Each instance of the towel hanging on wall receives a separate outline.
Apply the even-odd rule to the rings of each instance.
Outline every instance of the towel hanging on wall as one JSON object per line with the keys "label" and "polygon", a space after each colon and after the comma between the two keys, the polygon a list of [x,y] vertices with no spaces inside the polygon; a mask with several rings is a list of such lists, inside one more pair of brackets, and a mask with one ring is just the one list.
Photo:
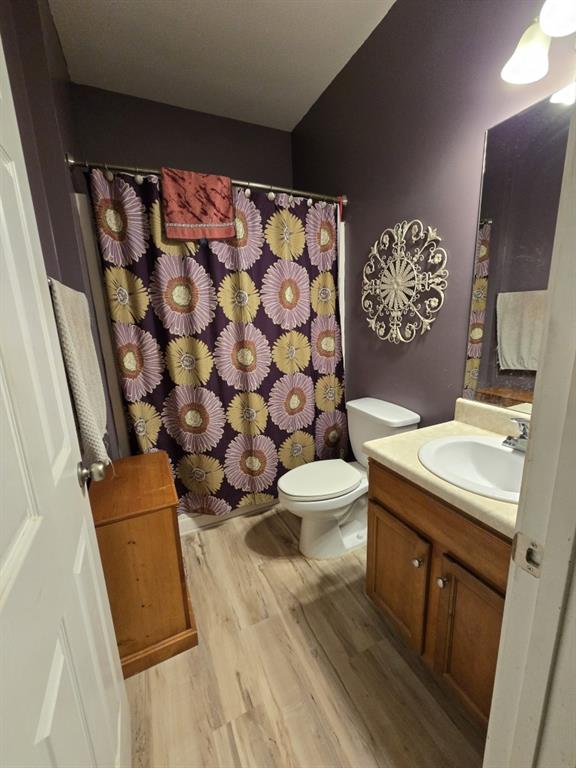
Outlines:
{"label": "towel hanging on wall", "polygon": [[499,367],[505,370],[513,370],[534,371],[538,370],[539,357],[547,304],[547,290],[525,291],[507,293],[499,293],[497,297],[497,334]]}
{"label": "towel hanging on wall", "polygon": [[163,214],[166,236],[171,239],[182,240],[209,239],[223,239],[236,237],[231,179],[228,177],[198,173],[170,168],[162,168],[161,187],[163,202]]}
{"label": "towel hanging on wall", "polygon": [[92,333],[87,299],[85,295],[51,279],[50,284],[57,327],[68,380],[71,391],[79,430],[84,463],[89,466],[100,461],[107,465],[111,463],[104,441],[107,417],[105,396]]}

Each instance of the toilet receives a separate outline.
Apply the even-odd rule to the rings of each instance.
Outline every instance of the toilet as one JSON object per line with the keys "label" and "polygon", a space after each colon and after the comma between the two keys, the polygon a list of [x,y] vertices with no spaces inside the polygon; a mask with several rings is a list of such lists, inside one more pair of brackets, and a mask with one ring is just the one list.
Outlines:
{"label": "toilet", "polygon": [[368,459],[363,450],[363,444],[368,441],[416,429],[421,418],[418,414],[399,405],[374,398],[367,397],[349,401],[346,405],[348,417],[348,428],[355,461],[347,462],[340,459],[325,460],[309,463],[291,470],[281,477],[278,483],[278,497],[280,504],[293,514],[302,519],[299,546],[301,553],[309,558],[318,559],[335,558],[365,543],[367,532]]}

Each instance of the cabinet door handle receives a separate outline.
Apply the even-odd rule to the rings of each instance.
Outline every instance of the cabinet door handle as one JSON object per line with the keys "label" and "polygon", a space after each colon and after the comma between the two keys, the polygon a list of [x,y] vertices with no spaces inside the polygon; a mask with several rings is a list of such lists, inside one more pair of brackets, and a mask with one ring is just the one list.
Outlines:
{"label": "cabinet door handle", "polygon": [[446,577],[440,576],[442,577],[438,577],[436,581],[437,585],[440,589],[444,589],[448,582],[448,580]]}
{"label": "cabinet door handle", "polygon": [[411,562],[414,568],[420,568],[423,564],[425,559],[421,558],[415,558],[411,560]]}

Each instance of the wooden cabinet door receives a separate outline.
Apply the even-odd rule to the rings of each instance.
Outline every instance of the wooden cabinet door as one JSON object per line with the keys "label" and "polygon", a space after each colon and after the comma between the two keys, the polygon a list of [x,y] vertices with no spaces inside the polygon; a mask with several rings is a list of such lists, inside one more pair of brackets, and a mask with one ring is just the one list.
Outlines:
{"label": "wooden cabinet door", "polygon": [[487,724],[489,715],[496,667],[504,603],[504,597],[445,555],[442,559],[442,575],[432,587],[441,590],[437,619],[435,669],[443,679],[472,710],[483,724]]}
{"label": "wooden cabinet door", "polygon": [[421,652],[423,647],[425,614],[430,554],[430,544],[418,535],[414,531],[378,505],[370,502],[369,511],[367,585],[367,593],[375,603],[393,622],[412,647]]}

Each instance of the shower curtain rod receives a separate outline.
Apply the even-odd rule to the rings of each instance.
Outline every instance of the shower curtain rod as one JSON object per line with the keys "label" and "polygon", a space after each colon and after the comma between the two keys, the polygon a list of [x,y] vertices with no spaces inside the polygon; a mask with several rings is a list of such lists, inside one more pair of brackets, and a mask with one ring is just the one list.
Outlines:
{"label": "shower curtain rod", "polygon": [[[349,203],[346,195],[338,196],[326,195],[260,183],[232,179],[232,184],[241,187],[249,187],[264,190],[289,194],[294,196],[340,203],[345,206]],[[87,161],[76,161],[69,153],[65,153],[65,161],[69,168],[79,167],[92,168],[96,168],[133,174],[154,175],[160,175],[160,169],[154,169],[121,165],[110,163],[103,163]]]}

